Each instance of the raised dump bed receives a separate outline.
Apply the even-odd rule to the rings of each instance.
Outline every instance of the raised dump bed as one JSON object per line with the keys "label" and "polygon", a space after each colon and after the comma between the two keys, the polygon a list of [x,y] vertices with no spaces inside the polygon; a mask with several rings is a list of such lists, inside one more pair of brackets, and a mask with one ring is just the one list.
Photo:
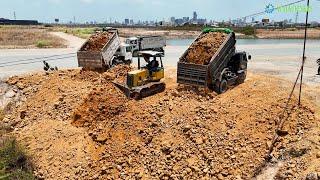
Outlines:
{"label": "raised dump bed", "polygon": [[[224,92],[230,84],[231,85],[238,78],[240,78],[239,73],[246,73],[246,68],[247,60],[245,52],[239,53],[235,53],[235,47],[236,41],[234,32],[228,29],[211,29],[205,29],[195,40],[179,59],[177,67],[177,82],[181,84],[194,85],[212,89],[220,93]],[[245,64],[245,69],[243,65],[240,68],[240,61]],[[221,89],[221,82],[222,86],[226,86]],[[228,83],[226,85],[224,80]]]}
{"label": "raised dump bed", "polygon": [[113,29],[112,30],[102,31],[104,32],[99,32],[91,36],[83,45],[79,50],[77,53],[79,67],[82,67],[86,69],[97,70],[101,70],[110,68],[112,65],[112,61],[116,52],[120,46],[120,41],[117,30]]}

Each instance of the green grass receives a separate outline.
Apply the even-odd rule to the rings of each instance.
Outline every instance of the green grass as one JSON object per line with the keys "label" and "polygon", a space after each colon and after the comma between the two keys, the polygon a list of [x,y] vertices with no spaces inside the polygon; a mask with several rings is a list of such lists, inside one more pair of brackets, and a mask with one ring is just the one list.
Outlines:
{"label": "green grass", "polygon": [[4,117],[4,112],[1,108],[0,111],[0,180],[11,180],[15,179],[24,180],[30,180],[35,179],[32,172],[33,172],[33,167],[29,157],[26,154],[22,146],[18,145],[16,140],[14,139],[16,138],[9,137],[7,136],[10,131],[11,128],[10,128],[2,123],[2,121]]}
{"label": "green grass", "polygon": [[75,36],[86,39],[90,37],[91,35],[95,33],[96,29],[97,28],[64,28],[66,29],[62,29],[62,33],[63,32],[74,35]]}
{"label": "green grass", "polygon": [[24,151],[21,146],[19,146],[14,138],[1,138],[0,147],[0,179],[9,179],[7,180],[13,179],[30,180],[35,179],[35,178],[32,173],[33,168],[31,163],[29,160],[29,158]]}
{"label": "green grass", "polygon": [[41,48],[45,48],[50,46],[50,42],[45,40],[38,40],[36,43],[36,47]]}
{"label": "green grass", "polygon": [[248,26],[246,27],[245,27],[241,29],[240,29],[237,31],[241,33],[249,36],[254,35],[256,34],[255,29],[254,27]]}

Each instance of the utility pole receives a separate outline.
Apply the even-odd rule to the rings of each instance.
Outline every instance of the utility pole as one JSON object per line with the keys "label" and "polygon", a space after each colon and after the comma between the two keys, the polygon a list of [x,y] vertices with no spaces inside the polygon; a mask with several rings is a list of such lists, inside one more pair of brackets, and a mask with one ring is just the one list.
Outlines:
{"label": "utility pole", "polygon": [[77,17],[73,16],[73,21],[75,25],[76,23],[76,18]]}
{"label": "utility pole", "polygon": [[16,20],[16,12],[14,10],[13,14],[14,16],[14,20]]}
{"label": "utility pole", "polygon": [[305,34],[304,38],[303,55],[302,59],[301,74],[300,81],[299,98],[299,105],[301,105],[302,88],[303,79],[304,67],[306,57],[305,56],[306,45],[307,37],[308,21],[309,14],[310,0],[308,0],[307,3],[307,11],[306,15],[305,28]]}

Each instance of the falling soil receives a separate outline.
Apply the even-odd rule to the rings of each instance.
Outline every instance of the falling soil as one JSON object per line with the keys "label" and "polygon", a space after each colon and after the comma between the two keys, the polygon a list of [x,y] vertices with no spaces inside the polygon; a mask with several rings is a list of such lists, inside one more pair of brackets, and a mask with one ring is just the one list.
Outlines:
{"label": "falling soil", "polygon": [[217,51],[223,43],[225,41],[227,34],[218,32],[210,32],[200,36],[198,40],[193,43],[188,50],[186,57],[186,62],[197,64],[205,65],[209,64],[210,61],[213,56]]}
{"label": "falling soil", "polygon": [[109,32],[100,32],[91,36],[86,43],[81,49],[81,51],[85,51],[94,52],[101,51],[101,50],[106,44],[114,34],[115,33]]}

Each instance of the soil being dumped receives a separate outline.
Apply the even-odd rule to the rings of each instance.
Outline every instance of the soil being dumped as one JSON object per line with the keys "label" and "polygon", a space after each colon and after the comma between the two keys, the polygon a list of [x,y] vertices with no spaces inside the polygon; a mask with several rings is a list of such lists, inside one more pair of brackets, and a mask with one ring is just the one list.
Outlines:
{"label": "soil being dumped", "polygon": [[186,57],[186,61],[190,63],[197,64],[205,65],[209,64],[210,61],[212,57],[217,51],[223,43],[225,40],[227,36],[227,34],[219,32],[210,32],[205,34],[204,34],[195,42],[191,45],[187,53]]}
{"label": "soil being dumped", "polygon": [[[29,152],[35,156],[36,171],[37,177],[49,179],[238,179],[251,179],[264,162],[266,153],[268,149],[277,125],[282,117],[282,110],[285,105],[288,94],[285,81],[263,76],[252,76],[243,84],[219,96],[213,93],[205,93],[200,89],[173,85],[169,85],[169,80],[165,80],[168,85],[165,92],[137,101],[127,99],[111,82],[124,80],[126,72],[131,68],[127,66],[119,66],[101,74],[95,72],[74,70],[54,72],[47,75],[42,74],[25,77],[17,77],[10,79],[9,83],[18,87],[26,97],[25,101],[15,107],[10,115],[5,118],[4,122],[13,127],[18,140],[25,144]],[[320,140],[319,132],[319,122],[315,117],[314,106],[306,101],[298,108],[295,101],[290,104],[293,110],[284,128],[286,135],[281,137],[272,155],[274,161],[281,159],[282,165],[276,173],[278,178],[299,179],[304,179],[308,174],[319,171],[320,165],[317,153]]]}
{"label": "soil being dumped", "polygon": [[101,51],[101,50],[106,44],[110,39],[114,33],[110,32],[99,32],[101,33],[97,33],[91,36],[86,43],[81,49],[81,51],[85,51],[94,52]]}

